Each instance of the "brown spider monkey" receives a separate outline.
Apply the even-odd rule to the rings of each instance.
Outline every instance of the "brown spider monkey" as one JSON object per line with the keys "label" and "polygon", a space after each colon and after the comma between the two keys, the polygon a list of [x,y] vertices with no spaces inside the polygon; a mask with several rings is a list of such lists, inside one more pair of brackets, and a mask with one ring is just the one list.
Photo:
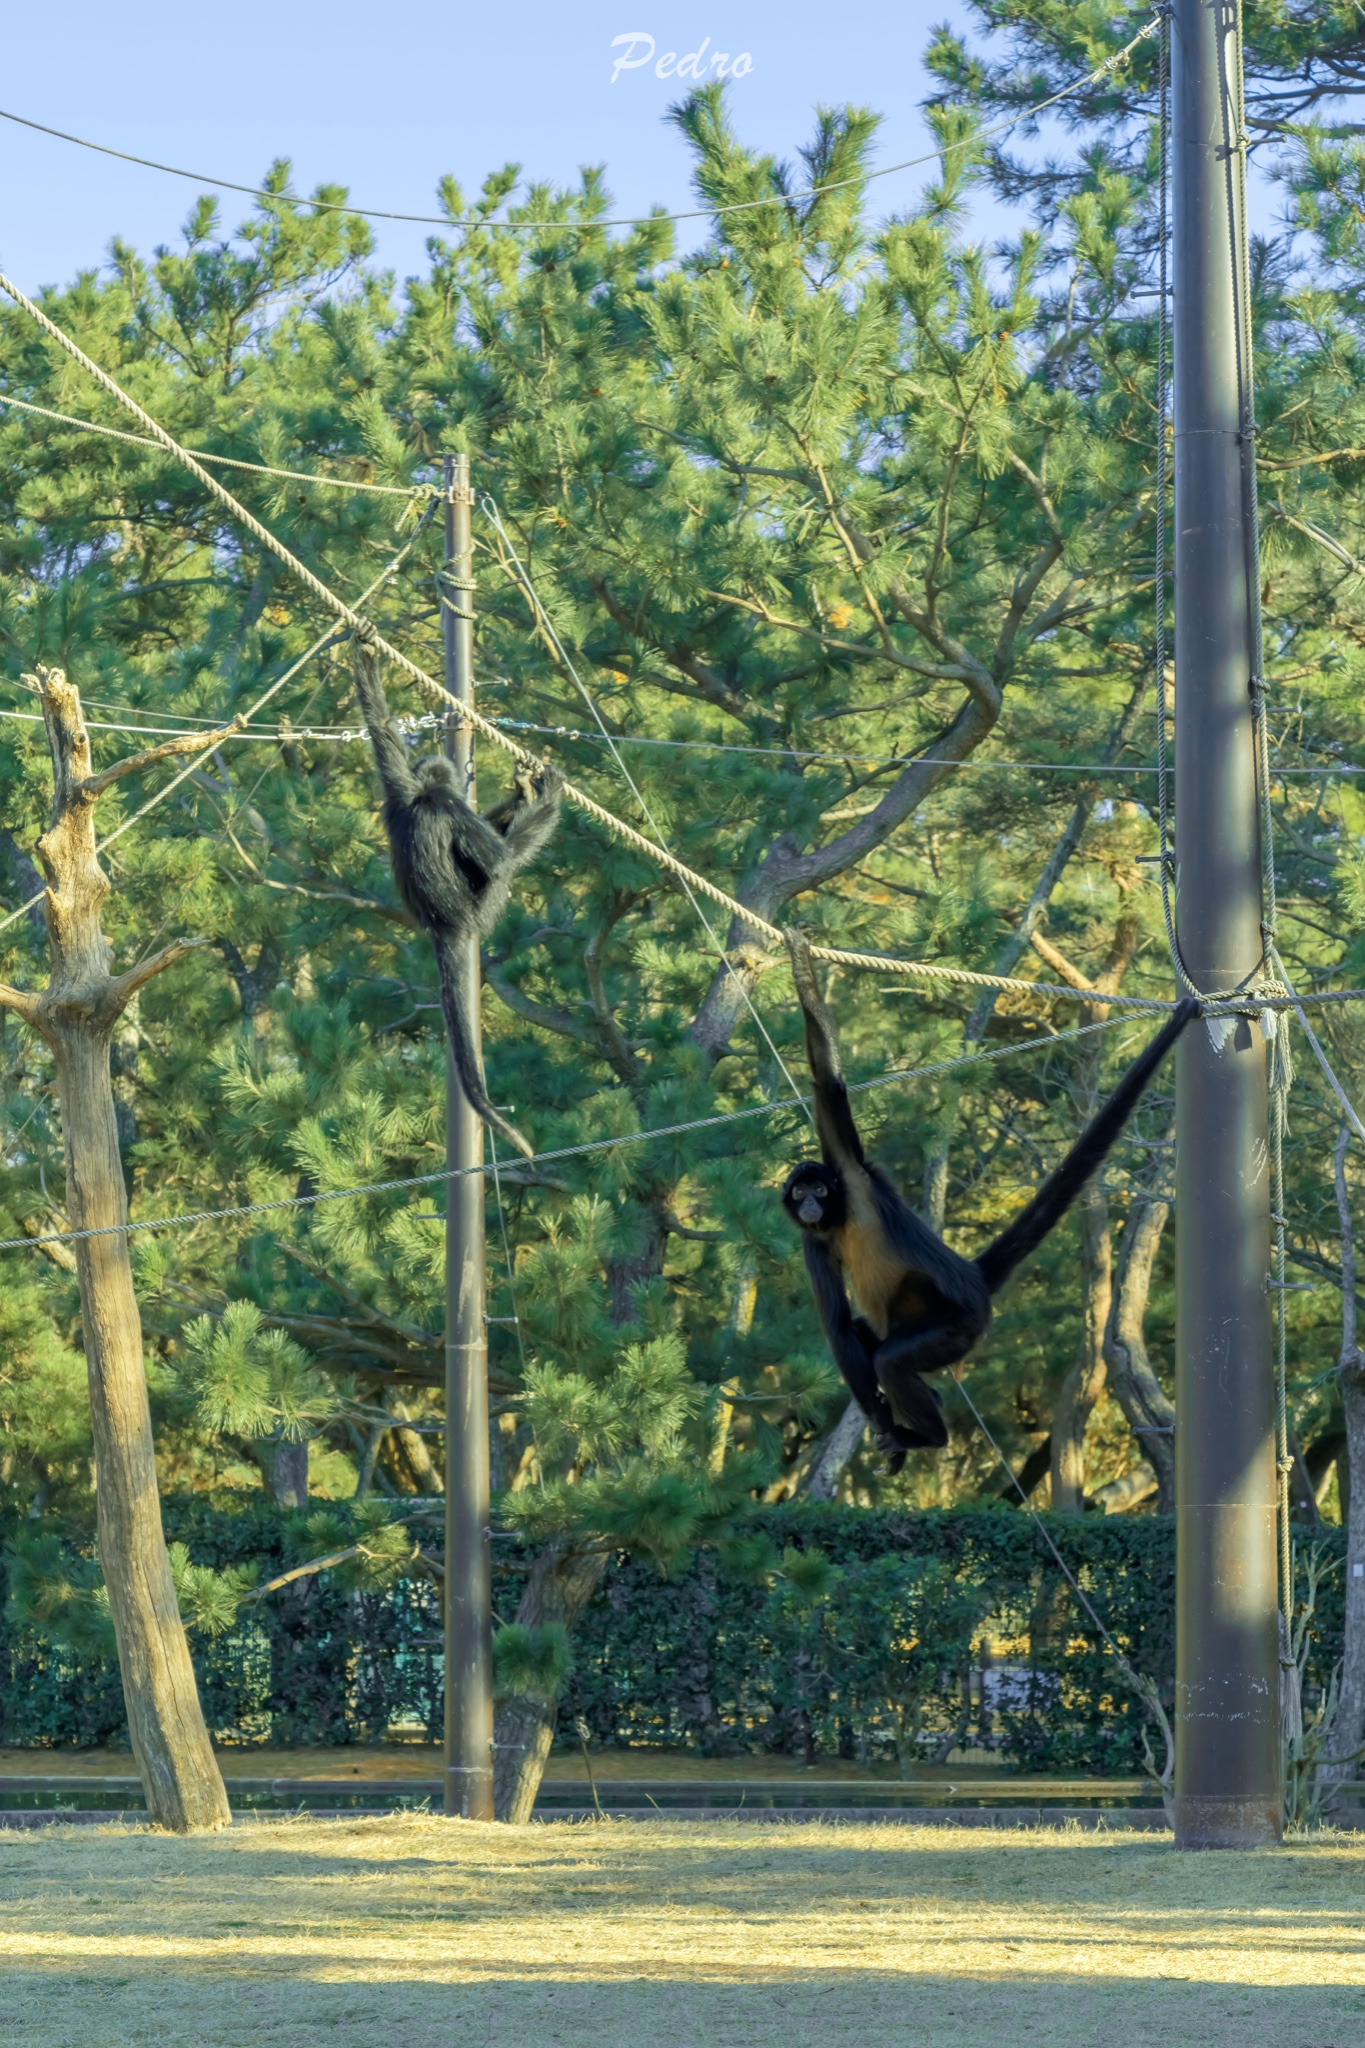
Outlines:
{"label": "brown spider monkey", "polygon": [[548,842],[557,824],[562,776],[548,768],[534,775],[519,763],[513,794],[484,815],[475,811],[460,794],[454,765],[440,753],[412,763],[406,742],[393,721],[379,675],[372,636],[361,635],[354,646],[356,683],[384,793],[383,815],[398,894],[432,944],[437,960],[444,1018],[454,1065],[466,1097],[478,1116],[529,1158],[534,1150],[521,1133],[498,1113],[487,1094],[470,1023],[464,1012],[458,944],[467,937],[485,937],[507,908],[513,878]]}
{"label": "brown spider monkey", "polygon": [[[1113,1145],[1158,1065],[1200,1007],[1186,999],[1131,1066],[1068,1154],[1011,1225],[973,1261],[959,1256],[910,1208],[884,1170],[866,1159],[843,1081],[835,1031],[819,988],[808,943],[800,933],[787,933],[795,983],[803,1011],[822,1161],[797,1165],[785,1184],[781,1202],[800,1229],[817,1306],[835,1362],[874,1430],[876,1443],[895,1473],[912,1447],[941,1448],[947,1441],[941,1395],[920,1376],[958,1363],[989,1328],[994,1297],[1017,1265],[1043,1242]],[[863,1313],[854,1316],[849,1289]]]}

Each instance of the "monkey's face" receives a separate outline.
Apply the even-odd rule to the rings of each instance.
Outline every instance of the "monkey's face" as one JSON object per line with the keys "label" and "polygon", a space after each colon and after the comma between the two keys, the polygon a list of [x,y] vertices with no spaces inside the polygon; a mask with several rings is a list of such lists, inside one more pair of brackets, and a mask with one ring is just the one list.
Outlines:
{"label": "monkey's face", "polygon": [[801,1230],[814,1234],[823,1234],[836,1228],[846,1219],[845,1194],[841,1178],[833,1168],[823,1162],[807,1162],[797,1166],[789,1176],[781,1197],[784,1208]]}

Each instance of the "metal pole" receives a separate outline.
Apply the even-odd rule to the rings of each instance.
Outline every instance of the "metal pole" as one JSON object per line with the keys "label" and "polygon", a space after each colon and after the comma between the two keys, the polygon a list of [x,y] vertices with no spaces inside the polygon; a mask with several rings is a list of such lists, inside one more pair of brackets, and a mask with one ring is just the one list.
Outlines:
{"label": "metal pole", "polygon": [[[466,1101],[447,1052],[447,1164],[460,1175],[447,1183],[446,1277],[446,1504],[444,1806],[446,1814],[481,1820],[494,1819],[491,1600],[489,1541],[489,1428],[485,1304],[485,1231],[483,1165],[484,1126]],[[447,688],[464,703],[473,704],[473,594],[469,458],[459,455],[444,458],[446,564],[441,594]],[[476,803],[473,729],[450,718],[445,745],[468,803]],[[478,1050],[480,971],[477,939],[469,939],[461,965],[465,1009]]]}
{"label": "metal pole", "polygon": [[[1213,1027],[1198,1024],[1183,1035],[1177,1054],[1177,1628],[1175,1833],[1178,1848],[1250,1847],[1280,1838],[1282,1806],[1278,1689],[1275,1406],[1268,1303],[1269,1213],[1266,1047],[1255,1021],[1238,1018],[1220,1048]],[[1171,16],[1173,90],[1176,803],[1178,926],[1185,968],[1200,991],[1225,991],[1254,980],[1262,957],[1262,904],[1252,687],[1256,672],[1254,465],[1245,227],[1241,56],[1236,7],[1227,0],[1173,0]]]}

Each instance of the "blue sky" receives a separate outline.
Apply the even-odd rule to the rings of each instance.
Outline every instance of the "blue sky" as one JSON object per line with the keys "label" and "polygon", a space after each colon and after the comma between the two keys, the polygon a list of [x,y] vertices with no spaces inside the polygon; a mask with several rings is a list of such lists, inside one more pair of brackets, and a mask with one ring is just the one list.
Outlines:
{"label": "blue sky", "polygon": [[[936,23],[970,24],[966,0],[868,0],[845,16],[825,0],[579,0],[577,5],[507,4],[466,10],[413,0],[384,9],[356,0],[232,0],[231,7],[188,9],[184,0],[65,0],[59,16],[43,6],[9,10],[0,106],[142,156],[254,185],[275,156],[291,157],[298,192],[324,179],[346,184],[355,203],[400,212],[434,212],[437,179],[452,172],[471,193],[490,170],[516,160],[527,178],[572,182],[581,164],[603,164],[620,213],[693,206],[685,144],[663,117],[688,83],[656,75],[697,53],[701,70],[722,52],[742,74],[730,83],[732,114],[746,142],[788,156],[808,135],[815,104],[853,101],[881,114],[880,161],[917,156],[930,142],[918,106],[930,85],[920,58]],[[116,233],[144,252],[176,240],[200,186],[99,156],[0,120],[0,266],[28,289],[68,280],[81,268],[101,264]],[[402,277],[424,268],[425,227],[376,223],[378,259]],[[879,214],[906,206],[927,175],[913,170],[873,188]],[[994,242],[1019,223],[984,199],[973,216],[975,232]],[[1256,176],[1252,215],[1262,232],[1274,226],[1281,197]],[[220,194],[225,224],[234,226],[251,207],[245,196]],[[611,80],[618,57],[638,60]]]}
{"label": "blue sky", "polygon": [[[0,106],[121,149],[250,184],[277,154],[292,157],[298,191],[324,178],[345,183],[356,203],[406,212],[433,212],[436,180],[450,171],[471,191],[492,167],[519,160],[528,176],[570,180],[580,164],[604,162],[620,211],[691,204],[685,146],[663,117],[682,89],[655,71],[670,56],[749,55],[752,67],[730,87],[735,118],[746,140],[787,155],[806,136],[815,103],[854,100],[883,114],[882,161],[897,161],[927,146],[918,104],[927,87],[920,56],[935,22],[966,16],[958,0],[877,0],[846,16],[818,0],[602,0],[462,9],[406,0],[386,10],[352,0],[233,0],[232,7],[187,9],[183,0],[132,0],[131,7],[67,0],[58,17],[45,8],[10,9]],[[0,265],[28,289],[62,280],[103,259],[115,233],[144,250],[175,239],[199,188],[0,123]],[[378,224],[379,257],[402,276],[422,267],[425,228]],[[648,54],[647,42],[612,50],[613,39],[633,33],[654,38],[654,58],[611,78],[617,56]],[[879,188],[887,211],[910,199],[922,175],[911,172]],[[238,221],[251,202],[224,194],[224,220]]]}

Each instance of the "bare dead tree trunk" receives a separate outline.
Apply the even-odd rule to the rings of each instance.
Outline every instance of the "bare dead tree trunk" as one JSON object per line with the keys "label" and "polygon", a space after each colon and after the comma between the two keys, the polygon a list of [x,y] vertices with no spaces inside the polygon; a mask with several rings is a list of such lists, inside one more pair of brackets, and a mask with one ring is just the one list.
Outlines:
{"label": "bare dead tree trunk", "polygon": [[29,680],[42,702],[55,772],[52,821],[37,847],[47,881],[46,907],[51,961],[50,983],[38,996],[0,987],[0,1005],[13,1011],[42,1037],[53,1052],[64,1134],[67,1212],[73,1230],[109,1230],[75,1244],[94,1438],[99,1551],[113,1617],[132,1746],[153,1824],[179,1832],[228,1826],[230,1808],[205,1726],[162,1529],[140,1318],[126,1237],[127,1207],[110,1070],[110,1043],[116,1023],[142,985],[183,957],[193,942],[178,940],[121,975],[113,976],[99,913],[109,885],[96,856],[94,808],[98,795],[134,768],[218,742],[222,732],[169,743],[95,775],[78,693],[59,671],[41,671]]}
{"label": "bare dead tree trunk", "polygon": [[1170,1203],[1150,1194],[1135,1198],[1120,1238],[1112,1306],[1104,1337],[1105,1356],[1109,1366],[1111,1388],[1145,1458],[1157,1476],[1157,1511],[1165,1515],[1175,1512],[1175,1409],[1152,1370],[1145,1343],[1144,1322],[1155,1259],[1170,1211]]}
{"label": "bare dead tree trunk", "polygon": [[[1342,1331],[1339,1366],[1348,1458],[1352,1480],[1347,1526],[1344,1650],[1337,1714],[1329,1746],[1334,1758],[1348,1759],[1365,1745],[1365,1484],[1360,1483],[1365,1471],[1365,1353],[1357,1344],[1354,1248],[1345,1165],[1350,1133],[1343,1126],[1334,1153],[1334,1178],[1340,1230],[1342,1277]],[[1359,1762],[1344,1762],[1324,1767],[1319,1775],[1325,1783],[1337,1783],[1360,1776]]]}
{"label": "bare dead tree trunk", "polygon": [[[558,1693],[544,1700],[513,1696],[498,1705],[495,1718],[494,1796],[497,1819],[518,1825],[529,1822],[553,1739],[558,1701]],[[533,1628],[561,1622],[570,1636],[605,1572],[608,1554],[603,1549],[578,1550],[551,1544],[539,1554],[517,1608],[516,1623]]]}

